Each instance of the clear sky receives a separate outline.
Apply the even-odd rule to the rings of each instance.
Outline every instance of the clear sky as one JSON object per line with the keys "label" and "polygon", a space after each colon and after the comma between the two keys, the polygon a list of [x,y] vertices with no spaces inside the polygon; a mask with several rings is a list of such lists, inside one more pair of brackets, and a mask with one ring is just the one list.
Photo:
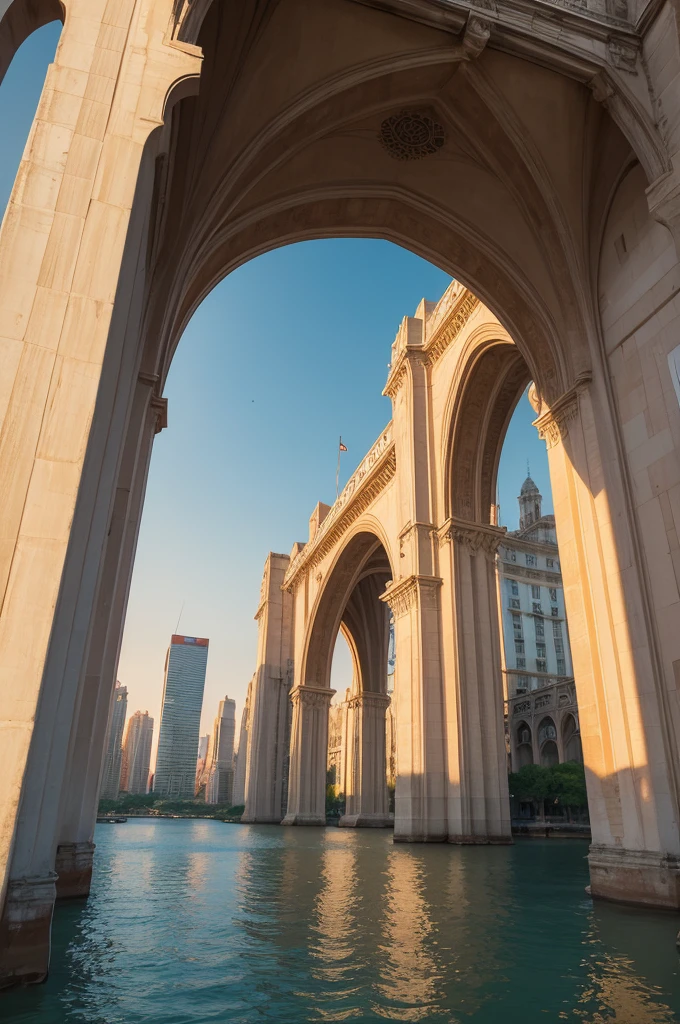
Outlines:
{"label": "clear sky", "polygon": [[[446,274],[405,250],[384,241],[343,239],[303,243],[267,253],[234,272],[208,296],[188,326],[173,363],[165,391],[169,404],[169,427],[156,437],[118,677],[129,688],[128,711],[148,710],[159,724],[165,652],[180,615],[179,632],[211,638],[201,732],[210,730],[219,700],[228,695],[237,699],[237,721],[255,662],[257,632],[254,620],[264,559],[269,551],[288,552],[295,541],[308,539],[308,520],[317,501],[334,501],[338,435],[349,447],[342,459],[341,487],[391,416],[390,400],[382,397],[391,345],[402,316],[413,313],[422,296],[437,301],[451,280]],[[0,89],[3,146],[0,152],[0,209],[7,201],[39,97],[40,85],[58,40],[59,26],[51,25],[34,34],[19,51]],[[517,496],[530,459],[531,473],[545,497],[544,511],[552,512],[545,447],[531,424],[533,410],[523,397],[509,427],[499,473],[501,520],[510,530],[517,527]],[[350,658],[344,644],[334,663],[333,685],[340,690],[351,682]]]}

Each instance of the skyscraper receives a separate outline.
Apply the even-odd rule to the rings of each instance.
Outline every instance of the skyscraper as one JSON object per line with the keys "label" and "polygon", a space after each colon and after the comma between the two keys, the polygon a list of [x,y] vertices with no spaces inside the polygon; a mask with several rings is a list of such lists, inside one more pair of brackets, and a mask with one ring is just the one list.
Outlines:
{"label": "skyscraper", "polygon": [[122,758],[122,739],[127,707],[127,688],[117,682],[109,719],[106,743],[105,742],[100,799],[117,799],[119,794]]}
{"label": "skyscraper", "polygon": [[138,711],[128,720],[123,748],[120,788],[124,791],[134,794],[145,794],[147,790],[154,722],[147,712]]}
{"label": "skyscraper", "polygon": [[206,803],[215,804],[231,804],[233,795],[234,769],[235,701],[226,697],[219,704],[217,716],[214,723],[210,746],[210,763],[205,796]]}
{"label": "skyscraper", "polygon": [[209,639],[173,635],[166,659],[162,709],[154,783],[154,792],[160,796],[179,799],[193,799],[195,783],[200,721],[209,644]]}

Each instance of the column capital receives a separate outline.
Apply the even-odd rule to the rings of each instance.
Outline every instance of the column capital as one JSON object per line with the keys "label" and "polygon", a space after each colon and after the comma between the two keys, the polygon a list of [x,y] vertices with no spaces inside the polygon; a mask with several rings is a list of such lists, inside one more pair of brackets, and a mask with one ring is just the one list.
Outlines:
{"label": "column capital", "polygon": [[160,397],[153,395],[150,401],[150,408],[155,417],[155,432],[156,434],[168,426],[168,417],[167,412],[168,406],[168,402],[167,398]]}
{"label": "column capital", "polygon": [[545,413],[541,412],[542,404],[537,398],[539,415],[533,424],[537,429],[540,437],[545,440],[548,450],[564,440],[568,433],[570,421],[576,418],[578,412],[579,396],[589,385],[592,379],[592,374],[587,371],[578,376],[573,386],[557,399]]}
{"label": "column capital", "polygon": [[352,695],[347,703],[350,708],[372,707],[384,710],[391,704],[391,699],[389,695],[371,691],[360,691],[362,692]]}
{"label": "column capital", "polygon": [[437,531],[440,547],[449,542],[463,544],[475,554],[480,551],[489,556],[494,556],[507,532],[507,528],[483,524],[450,516]]}
{"label": "column capital", "polygon": [[423,592],[430,592],[438,590],[443,581],[440,577],[414,574],[405,578],[389,584],[380,599],[389,605],[395,616],[398,617],[406,613],[411,607],[420,603]]}
{"label": "column capital", "polygon": [[305,684],[294,687],[290,694],[293,705],[300,704],[310,707],[328,707],[336,691],[332,689]]}

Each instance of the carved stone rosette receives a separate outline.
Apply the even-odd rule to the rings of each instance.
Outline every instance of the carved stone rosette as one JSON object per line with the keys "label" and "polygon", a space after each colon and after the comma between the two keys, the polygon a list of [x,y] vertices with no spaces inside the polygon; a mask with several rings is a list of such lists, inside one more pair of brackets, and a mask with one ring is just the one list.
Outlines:
{"label": "carved stone rosette", "polygon": [[490,558],[494,557],[499,546],[507,532],[507,528],[476,523],[456,517],[450,517],[437,532],[441,546],[450,541],[465,545],[473,554],[482,553]]}
{"label": "carved stone rosette", "polygon": [[588,386],[592,378],[591,373],[583,373],[577,379],[574,385],[554,402],[551,408],[539,416],[534,422],[540,437],[545,440],[548,450],[565,439],[568,433],[570,421],[576,418],[579,406],[579,396]]}
{"label": "carved stone rosette", "polygon": [[437,590],[442,584],[442,579],[438,577],[414,574],[389,586],[379,598],[387,604],[397,618],[407,613],[413,607],[421,603],[423,591]]}

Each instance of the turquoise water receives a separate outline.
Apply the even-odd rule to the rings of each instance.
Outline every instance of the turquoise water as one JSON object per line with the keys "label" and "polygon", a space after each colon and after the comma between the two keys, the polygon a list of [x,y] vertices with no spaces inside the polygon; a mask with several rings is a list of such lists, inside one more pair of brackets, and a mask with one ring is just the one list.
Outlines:
{"label": "turquoise water", "polygon": [[389,831],[238,826],[209,821],[131,820],[126,824],[99,826],[91,899],[59,907],[55,915],[52,970],[45,985],[0,996],[0,1020],[5,1024],[201,1024],[206,1022],[406,1021],[493,1024],[570,1021],[625,1024],[664,1024],[680,1019],[680,974],[675,942],[678,918],[592,903],[585,895],[587,845],[579,840],[524,840],[509,848],[461,848],[442,845],[394,845]]}

